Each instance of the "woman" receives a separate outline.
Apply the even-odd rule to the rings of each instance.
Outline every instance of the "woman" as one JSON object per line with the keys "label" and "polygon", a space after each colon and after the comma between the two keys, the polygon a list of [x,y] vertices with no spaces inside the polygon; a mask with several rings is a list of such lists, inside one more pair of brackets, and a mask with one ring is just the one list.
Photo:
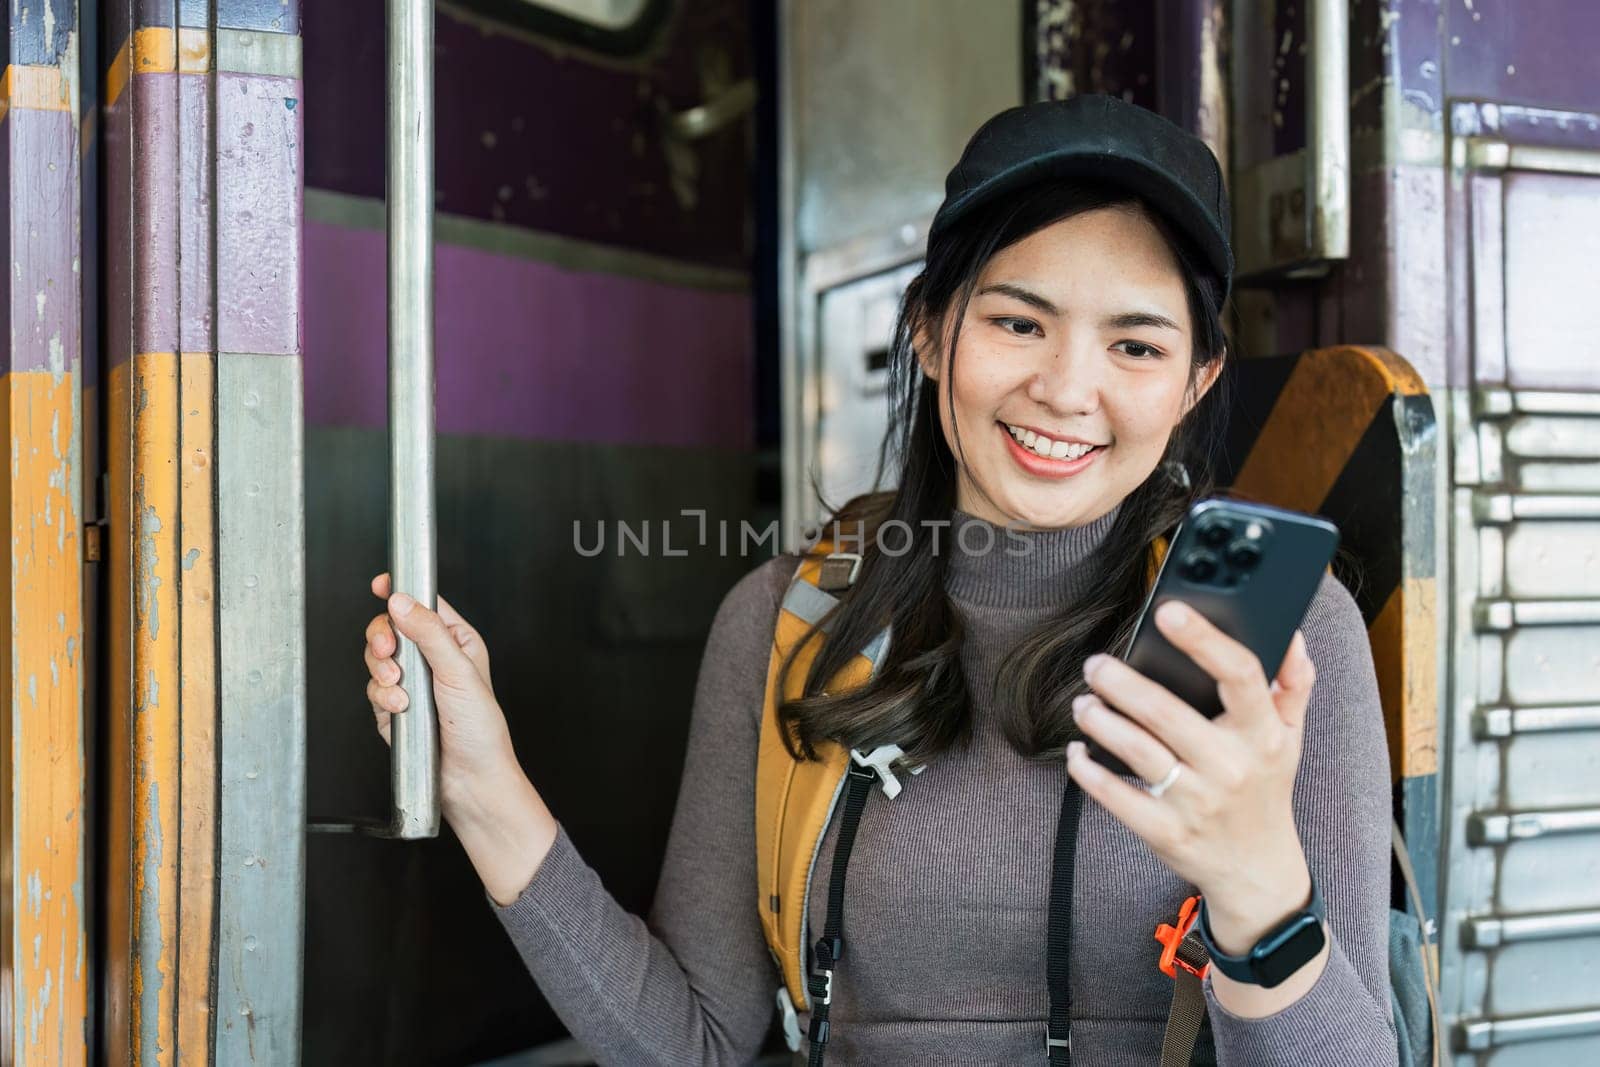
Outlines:
{"label": "woman", "polygon": [[[1223,1064],[1393,1064],[1386,970],[1389,780],[1381,714],[1363,623],[1347,591],[1326,578],[1278,675],[1269,681],[1249,652],[1174,604],[1156,612],[1163,633],[1217,678],[1227,713],[1211,722],[1115,658],[1143,601],[1149,547],[1207,487],[1205,458],[1217,429],[1198,424],[1225,360],[1220,314],[1230,283],[1227,206],[1216,161],[1205,145],[1145,110],[1101,96],[1012,108],[978,130],[949,178],[922,274],[907,292],[892,351],[900,488],[854,501],[837,516],[846,532],[896,519],[915,532],[910,551],[884,551],[869,533],[861,573],[841,607],[802,698],[781,709],[800,750],[829,737],[861,749],[894,742],[927,768],[893,801],[866,805],[855,841],[827,1054],[833,1063],[1018,1063],[1044,1060],[1051,853],[1069,779],[1083,790],[1071,898],[1070,1053],[1077,1064],[1149,1064],[1157,1061],[1173,982],[1158,971],[1152,931],[1198,888],[1215,952],[1240,957],[1321,898],[1327,908],[1313,952],[1272,988],[1211,971],[1205,989],[1217,1057]],[[768,1031],[778,976],[758,922],[752,791],[759,720],[777,609],[799,560],[787,554],[755,568],[722,601],[703,657],[678,808],[649,923],[618,908],[520,769],[492,691],[483,639],[440,598],[438,616],[373,580],[388,609],[367,627],[368,692],[382,735],[404,706],[390,621],[418,644],[432,667],[441,732],[443,808],[526,963],[569,1028],[602,1063],[747,1063]],[[895,640],[869,685],[828,696],[822,685],[889,620]],[[1117,777],[1085,754],[1083,735],[1122,758],[1138,777]],[[820,931],[828,865],[818,863],[809,900]]]}

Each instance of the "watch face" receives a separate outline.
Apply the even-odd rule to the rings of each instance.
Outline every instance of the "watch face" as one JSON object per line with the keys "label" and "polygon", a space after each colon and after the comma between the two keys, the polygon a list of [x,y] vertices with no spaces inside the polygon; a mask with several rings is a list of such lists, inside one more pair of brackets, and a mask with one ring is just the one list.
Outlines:
{"label": "watch face", "polygon": [[1280,984],[1320,952],[1326,940],[1321,922],[1309,914],[1302,914],[1267,943],[1259,945],[1251,954],[1250,963],[1251,968],[1261,986],[1269,988]]}

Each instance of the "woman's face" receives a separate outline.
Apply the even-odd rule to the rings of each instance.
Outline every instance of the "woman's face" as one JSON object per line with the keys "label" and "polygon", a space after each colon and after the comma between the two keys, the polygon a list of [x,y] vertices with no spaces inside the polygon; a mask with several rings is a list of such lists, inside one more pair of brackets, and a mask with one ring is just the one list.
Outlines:
{"label": "woman's face", "polygon": [[924,373],[940,383],[938,408],[945,439],[960,462],[957,507],[997,524],[1050,528],[1082,525],[1103,516],[1147,478],[1161,459],[1172,430],[1216,379],[1221,359],[1191,376],[1193,329],[1179,265],[1159,231],[1139,208],[1121,205],[1084,212],[1050,225],[994,255],[983,270],[961,326],[953,380],[955,418],[963,451],[957,449],[943,383],[950,323],[940,345],[921,335],[916,346]]}

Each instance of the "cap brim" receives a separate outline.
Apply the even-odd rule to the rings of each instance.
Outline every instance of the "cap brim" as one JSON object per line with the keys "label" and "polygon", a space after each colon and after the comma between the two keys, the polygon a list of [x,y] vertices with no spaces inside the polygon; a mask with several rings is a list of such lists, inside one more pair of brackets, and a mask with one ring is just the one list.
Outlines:
{"label": "cap brim", "polygon": [[1068,149],[1036,157],[994,175],[940,208],[930,231],[930,243],[949,226],[995,198],[1051,180],[1083,178],[1124,186],[1144,199],[1196,245],[1222,281],[1224,299],[1231,285],[1233,262],[1226,235],[1219,232],[1212,221],[1212,216],[1189,186],[1169,172],[1127,157],[1080,149]]}

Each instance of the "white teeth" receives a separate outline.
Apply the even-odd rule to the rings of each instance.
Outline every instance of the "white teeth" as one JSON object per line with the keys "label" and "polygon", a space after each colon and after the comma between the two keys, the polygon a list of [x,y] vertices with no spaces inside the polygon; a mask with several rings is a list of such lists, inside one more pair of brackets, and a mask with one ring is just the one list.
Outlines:
{"label": "white teeth", "polygon": [[1077,459],[1091,451],[1095,446],[1086,444],[1055,441],[1029,430],[1005,424],[1011,435],[1028,449],[1045,458],[1064,459]]}

